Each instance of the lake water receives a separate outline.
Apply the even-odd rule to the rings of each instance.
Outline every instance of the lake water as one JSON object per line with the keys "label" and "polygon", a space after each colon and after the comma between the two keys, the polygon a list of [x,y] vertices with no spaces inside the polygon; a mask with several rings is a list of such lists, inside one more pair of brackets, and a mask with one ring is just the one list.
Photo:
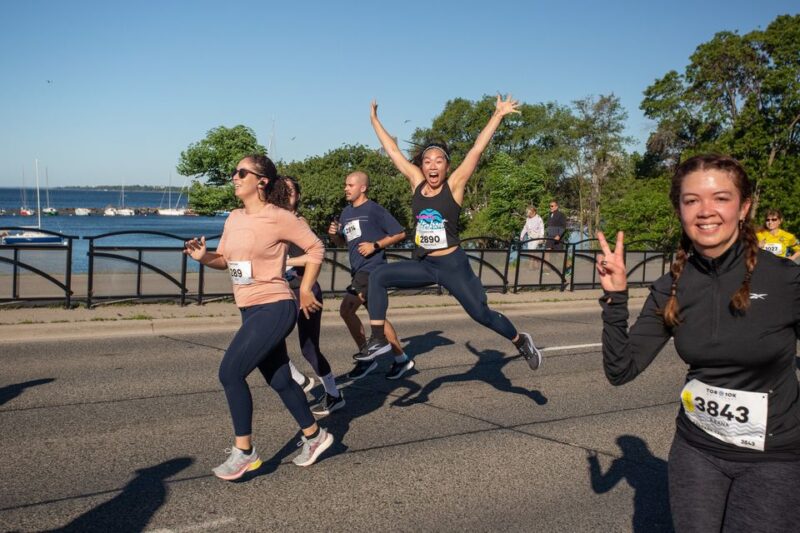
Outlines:
{"label": "lake water", "polygon": [[[42,229],[82,238],[120,231],[154,231],[172,234],[184,238],[202,235],[210,236],[219,235],[222,231],[225,219],[220,217],[138,215],[130,217],[80,216],[58,216],[41,216]],[[120,205],[120,191],[54,189],[50,191],[50,205],[58,209],[81,207],[98,209]],[[0,227],[36,227],[37,216],[25,217],[14,215],[22,204],[20,189],[0,188],[0,209],[6,210],[7,215],[0,215]],[[155,246],[180,246],[180,241],[156,236],[139,234],[105,238],[95,243],[99,245]],[[133,208],[150,208],[167,207],[168,195],[158,191],[125,193],[125,206]],[[88,268],[87,254],[90,241],[83,239],[73,241],[73,272],[78,273],[86,272]],[[27,207],[36,208],[35,190],[27,190]],[[186,195],[180,198],[179,208],[186,208]],[[173,208],[178,200],[178,195],[173,192],[172,196]],[[46,204],[43,190],[41,194],[42,205]]]}

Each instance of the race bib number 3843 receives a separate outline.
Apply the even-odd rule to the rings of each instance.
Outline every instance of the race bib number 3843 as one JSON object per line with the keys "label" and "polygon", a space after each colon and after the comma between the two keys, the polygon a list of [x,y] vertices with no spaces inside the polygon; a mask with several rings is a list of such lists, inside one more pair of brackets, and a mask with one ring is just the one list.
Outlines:
{"label": "race bib number 3843", "polygon": [[692,423],[707,433],[720,440],[741,447],[764,451],[768,405],[768,395],[764,393],[714,387],[695,379],[686,384],[681,394],[682,404],[686,415]]}

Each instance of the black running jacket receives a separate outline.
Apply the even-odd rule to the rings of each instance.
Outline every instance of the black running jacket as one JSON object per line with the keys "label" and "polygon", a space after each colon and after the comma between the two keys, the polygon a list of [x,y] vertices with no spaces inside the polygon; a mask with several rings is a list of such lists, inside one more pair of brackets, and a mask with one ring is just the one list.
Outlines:
{"label": "black running jacket", "polygon": [[[649,296],[635,324],[628,330],[627,291],[606,293],[601,299],[603,326],[603,353],[605,374],[612,384],[621,385],[633,379],[649,365],[672,336],[678,354],[688,366],[686,383],[696,379],[713,387],[767,393],[767,423],[763,451],[742,447],[719,440],[696,426],[687,416],[682,403],[676,422],[678,434],[694,446],[722,459],[738,461],[800,460],[800,387],[798,383],[796,354],[797,340],[800,336],[800,266],[760,249],[751,283],[750,307],[743,313],[733,311],[730,305],[731,296],[740,288],[745,275],[744,246],[739,241],[717,259],[707,259],[694,252],[687,261],[677,287],[681,323],[672,329],[666,325],[659,311],[664,308],[669,297],[672,279],[669,273],[652,284]],[[680,393],[676,389],[676,400],[680,400]]]}

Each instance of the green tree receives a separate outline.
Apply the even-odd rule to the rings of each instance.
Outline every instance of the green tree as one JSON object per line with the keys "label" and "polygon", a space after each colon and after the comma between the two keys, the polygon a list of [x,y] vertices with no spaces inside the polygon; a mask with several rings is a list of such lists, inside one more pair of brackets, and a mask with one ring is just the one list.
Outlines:
{"label": "green tree", "polygon": [[266,154],[266,149],[258,143],[254,133],[249,127],[238,125],[231,128],[220,126],[209,131],[204,139],[191,145],[181,153],[177,168],[177,172],[182,175],[200,178],[204,177],[209,185],[223,186],[228,183],[230,175],[238,163],[244,156],[256,153],[261,154]]}
{"label": "green tree", "polygon": [[708,42],[698,46],[683,74],[672,71],[646,89],[641,107],[647,117],[656,121],[658,125],[648,141],[648,157],[662,162],[662,171],[669,171],[685,157],[701,152],[716,151],[730,154],[744,163],[752,177],[788,180],[795,176],[776,176],[772,167],[779,158],[796,158],[800,153],[800,15],[778,17],[764,30],[757,30],[741,36],[733,32],[719,32]]}
{"label": "green tree", "polygon": [[239,201],[235,196],[232,184],[221,186],[205,185],[196,181],[192,183],[189,192],[189,200],[191,209],[199,215],[213,215],[216,211],[231,210],[239,206]]}
{"label": "green tree", "polygon": [[[603,193],[602,228],[609,238],[613,238],[617,231],[625,231],[626,243],[645,240],[654,241],[666,247],[677,243],[681,229],[680,224],[669,199],[670,179],[665,177],[649,179],[637,179],[630,175],[611,182]],[[638,248],[652,248],[649,244]]]}
{"label": "green tree", "polygon": [[411,228],[410,188],[406,179],[399,174],[389,159],[375,150],[363,145],[353,145],[338,148],[330,151],[321,156],[313,156],[304,160],[279,165],[279,173],[296,177],[301,184],[302,196],[300,212],[308,221],[314,231],[322,235],[326,234],[330,221],[341,213],[346,204],[344,196],[344,180],[349,173],[358,170],[366,172],[370,178],[371,184],[368,196],[388,210],[404,227]]}
{"label": "green tree", "polygon": [[632,140],[623,134],[627,114],[617,96],[611,94],[595,97],[590,96],[574,102],[577,117],[574,123],[573,134],[574,151],[571,162],[572,178],[575,182],[579,200],[579,216],[581,228],[586,227],[589,234],[593,235],[600,224],[600,203],[603,187],[610,178],[618,173],[624,167],[626,160],[625,146]]}
{"label": "green tree", "polygon": [[546,175],[543,167],[536,157],[532,156],[522,165],[517,164],[509,154],[500,151],[494,155],[485,172],[486,187],[488,198],[485,206],[467,219],[463,236],[468,237],[489,236],[507,240],[517,236],[525,221],[527,206],[539,206],[546,194]]}

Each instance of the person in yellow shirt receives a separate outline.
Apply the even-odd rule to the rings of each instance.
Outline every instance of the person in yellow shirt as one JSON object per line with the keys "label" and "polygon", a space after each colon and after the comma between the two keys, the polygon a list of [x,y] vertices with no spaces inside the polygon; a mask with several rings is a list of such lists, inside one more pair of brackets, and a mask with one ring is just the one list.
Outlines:
{"label": "person in yellow shirt", "polygon": [[760,247],[780,257],[787,257],[794,262],[800,257],[800,241],[792,234],[780,228],[783,218],[781,212],[776,209],[770,209],[766,211],[765,220],[765,225],[763,229],[757,232],[757,236]]}

